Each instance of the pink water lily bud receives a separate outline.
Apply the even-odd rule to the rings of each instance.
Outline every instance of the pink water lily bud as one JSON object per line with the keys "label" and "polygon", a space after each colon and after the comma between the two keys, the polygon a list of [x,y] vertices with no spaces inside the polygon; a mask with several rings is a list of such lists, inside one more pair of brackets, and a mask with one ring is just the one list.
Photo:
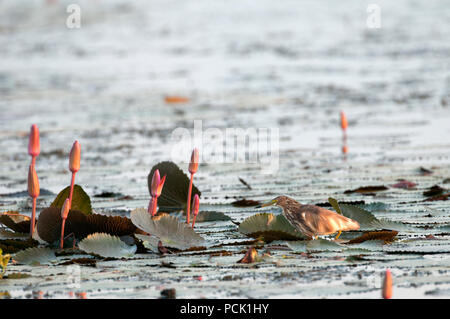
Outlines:
{"label": "pink water lily bud", "polygon": [[199,150],[196,148],[195,147],[192,153],[190,162],[189,167],[189,169],[188,169],[191,174],[195,174],[196,173],[198,169],[199,159]]}
{"label": "pink water lily bud", "polygon": [[69,161],[69,168],[72,173],[77,173],[80,168],[80,167],[81,147],[78,141],[75,141],[70,152]]}
{"label": "pink water lily bud", "polygon": [[34,157],[39,155],[40,153],[40,145],[39,130],[36,124],[33,124],[31,127],[29,138],[28,151],[29,155],[33,156]]}
{"label": "pink water lily bud", "polygon": [[64,203],[61,210],[61,218],[63,219],[67,219],[68,213],[69,215],[70,207],[70,202],[69,198],[67,198]]}
{"label": "pink water lily bud", "polygon": [[151,189],[151,193],[152,197],[158,197],[161,195],[162,189],[163,188],[166,177],[166,174],[161,180],[160,175],[158,168],[154,173],[152,178]]}
{"label": "pink water lily bud", "polygon": [[39,182],[38,177],[35,170],[35,166],[34,165],[30,165],[29,167],[28,178],[28,190],[29,196],[33,198],[37,198],[39,196],[40,192]]}
{"label": "pink water lily bud", "polygon": [[345,114],[344,111],[341,111],[340,115],[341,117],[341,126],[342,130],[346,131],[345,130],[347,129],[348,125],[347,119]]}
{"label": "pink water lily bud", "polygon": [[196,216],[198,215],[199,209],[199,198],[198,194],[195,194],[194,198],[193,207],[193,215]]}
{"label": "pink water lily bud", "polygon": [[382,297],[385,299],[391,299],[392,297],[393,292],[392,283],[392,275],[390,270],[388,268],[385,273],[385,277],[383,282],[382,291]]}

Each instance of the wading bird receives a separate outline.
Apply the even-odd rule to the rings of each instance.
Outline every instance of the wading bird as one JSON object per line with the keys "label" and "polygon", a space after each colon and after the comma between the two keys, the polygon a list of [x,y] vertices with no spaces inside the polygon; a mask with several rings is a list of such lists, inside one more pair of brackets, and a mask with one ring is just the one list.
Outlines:
{"label": "wading bird", "polygon": [[338,233],[335,239],[338,239],[342,231],[354,230],[358,230],[360,227],[359,223],[351,219],[321,207],[310,205],[303,205],[291,198],[286,196],[279,196],[269,202],[256,207],[256,208],[274,205],[282,208],[282,213],[290,223],[293,226],[303,234],[310,238],[317,238],[317,236]]}

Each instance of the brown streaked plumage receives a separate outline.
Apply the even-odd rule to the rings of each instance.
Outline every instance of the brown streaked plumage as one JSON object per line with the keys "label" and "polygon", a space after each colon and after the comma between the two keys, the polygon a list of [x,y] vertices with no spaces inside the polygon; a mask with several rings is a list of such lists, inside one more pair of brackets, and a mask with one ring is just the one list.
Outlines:
{"label": "brown streaked plumage", "polygon": [[282,213],[291,224],[305,236],[314,238],[316,236],[332,234],[338,232],[337,239],[342,231],[358,230],[360,227],[359,223],[351,219],[324,208],[312,205],[303,205],[291,198],[286,196],[279,196],[267,203],[260,206],[261,207],[275,205],[282,208]]}

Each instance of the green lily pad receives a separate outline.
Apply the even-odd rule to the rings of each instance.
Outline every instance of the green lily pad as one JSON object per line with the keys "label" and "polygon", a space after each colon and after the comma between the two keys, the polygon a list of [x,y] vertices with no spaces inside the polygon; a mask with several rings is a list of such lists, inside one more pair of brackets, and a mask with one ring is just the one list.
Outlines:
{"label": "green lily pad", "polygon": [[88,236],[79,243],[78,246],[80,249],[90,254],[98,255],[102,257],[111,258],[128,258],[133,256],[136,252],[137,247],[134,245],[130,246],[123,242],[119,237],[110,235],[105,233],[95,233]]}
{"label": "green lily pad", "polygon": [[239,225],[239,232],[253,238],[260,238],[266,242],[270,242],[276,240],[296,240],[305,238],[302,234],[295,229],[283,215],[275,215],[271,213],[259,213],[247,218]]}
{"label": "green lily pad", "polygon": [[[92,213],[91,201],[89,196],[87,194],[82,188],[82,187],[78,185],[74,185],[72,200],[71,210],[75,210],[80,211],[85,214],[88,215]],[[70,186],[69,186],[60,191],[55,199],[50,206],[56,208],[61,209],[66,199],[69,198],[70,192]]]}
{"label": "green lily pad", "polygon": [[183,222],[181,222],[175,217],[166,214],[159,216],[152,217],[145,208],[139,208],[134,210],[130,213],[133,224],[140,229],[159,238],[164,246],[175,248],[182,250],[188,249],[192,247],[198,247],[206,245],[205,240],[199,235],[192,230],[191,226]]}
{"label": "green lily pad", "polygon": [[197,216],[196,219],[196,223],[204,222],[219,221],[228,221],[232,218],[228,216],[221,212],[213,211],[200,211]]}
{"label": "green lily pad", "polygon": [[35,247],[31,248],[28,248],[24,250],[20,251],[13,256],[13,261],[23,264],[32,265],[36,265],[51,264],[52,261],[56,260],[56,256],[53,250],[49,248],[43,247]]}

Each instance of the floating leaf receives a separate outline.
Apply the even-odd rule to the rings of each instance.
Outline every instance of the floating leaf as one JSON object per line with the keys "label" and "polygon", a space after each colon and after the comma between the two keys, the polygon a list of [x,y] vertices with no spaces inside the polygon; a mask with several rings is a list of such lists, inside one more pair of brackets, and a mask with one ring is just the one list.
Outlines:
{"label": "floating leaf", "polygon": [[352,190],[347,190],[343,193],[346,194],[356,193],[365,194],[369,194],[375,192],[384,191],[389,189],[386,186],[382,185],[380,186],[370,186],[360,187],[356,189]]}
{"label": "floating leaf", "polygon": [[25,233],[19,233],[10,231],[6,229],[0,229],[0,240],[9,239],[15,239],[26,240],[28,237],[29,239],[29,234]]}
{"label": "floating leaf", "polygon": [[431,186],[428,190],[423,192],[423,195],[429,197],[433,196],[442,195],[444,192],[448,191],[447,190],[443,188],[438,185]]}
{"label": "floating leaf", "polygon": [[30,229],[30,218],[27,216],[19,214],[18,212],[9,211],[0,214],[0,222],[12,230],[19,233],[29,233]]}
{"label": "floating leaf", "polygon": [[13,256],[13,261],[21,264],[34,265],[38,265],[49,264],[56,259],[55,253],[52,249],[44,247],[35,247],[31,248],[28,248],[24,250],[20,251]]}
{"label": "floating leaf", "polygon": [[403,180],[399,180],[396,184],[391,185],[391,187],[395,188],[408,189],[414,189],[417,185],[416,183],[412,182],[411,182],[407,180],[401,179]]}
{"label": "floating leaf", "polygon": [[[78,185],[74,185],[73,194],[72,198],[71,209],[79,211],[87,215],[92,213],[91,201],[89,196],[87,194],[82,188],[82,187]],[[56,208],[61,209],[66,199],[69,198],[70,192],[70,185],[61,191],[57,196],[50,206]]]}
{"label": "floating leaf", "polygon": [[165,98],[165,102],[168,104],[173,104],[188,103],[190,101],[189,98],[180,96],[166,96]]}
{"label": "floating leaf", "polygon": [[291,225],[283,215],[276,215],[269,213],[259,213],[244,220],[239,226],[239,232],[253,238],[262,238],[264,241],[269,242],[275,240],[297,240],[305,237]]}
{"label": "floating leaf", "polygon": [[89,225],[90,233],[94,233],[96,232],[101,233],[105,233],[117,236],[123,236],[132,234],[136,231],[136,227],[129,218],[117,216],[109,216],[97,214],[92,214],[87,217],[87,222]]}
{"label": "floating leaf", "polygon": [[362,235],[347,242],[347,244],[352,244],[361,243],[370,240],[381,240],[385,243],[389,243],[392,242],[395,237],[398,233],[397,231],[392,231],[386,230],[384,231],[374,231],[366,232]]}
{"label": "floating leaf", "polygon": [[213,211],[200,211],[196,218],[196,223],[204,222],[219,221],[228,221],[232,218],[228,216],[221,212]]}
{"label": "floating leaf", "polygon": [[240,199],[242,200],[235,201],[231,203],[234,207],[250,207],[260,205],[260,202],[258,201],[244,199]]}
{"label": "floating leaf", "polygon": [[4,253],[11,253],[9,254],[15,253],[24,249],[37,246],[38,242],[37,241],[28,238],[25,240],[9,239],[4,240],[0,240],[0,249],[2,249]]}
{"label": "floating leaf", "polygon": [[[116,216],[108,216],[97,214],[86,215],[79,211],[71,210],[67,218],[65,225],[65,234],[74,234],[75,238],[82,239],[90,234],[97,233],[107,233],[113,235],[120,236],[129,235],[135,232],[136,228],[128,218]],[[50,207],[50,208],[45,209],[40,213],[37,225],[37,230],[39,237],[49,243],[60,241],[62,217],[59,209]]]}
{"label": "floating leaf", "polygon": [[145,208],[139,208],[131,211],[131,219],[135,226],[144,231],[159,238],[165,247],[171,247],[183,250],[193,247],[197,247],[205,245],[206,243],[204,239],[192,230],[191,226],[183,222],[179,222],[177,218],[166,214],[152,218]]}
{"label": "floating leaf", "polygon": [[[161,162],[154,166],[148,176],[148,187],[150,195],[151,193],[151,184],[154,171],[158,169],[161,176],[167,175],[160,197],[158,197],[158,205],[161,210],[169,212],[176,210],[184,210],[187,202],[189,184],[190,180],[186,174],[174,163],[169,161]],[[200,197],[201,193],[194,184],[192,187],[192,199],[197,193]]]}
{"label": "floating leaf", "polygon": [[[61,216],[61,208],[50,207],[45,209],[40,213],[37,225],[37,233],[40,238],[48,243],[53,243],[60,240],[62,219]],[[89,229],[87,226],[87,215],[77,210],[70,210],[65,223],[65,234],[69,235],[73,233],[76,238],[80,239],[86,237],[89,233]]]}
{"label": "floating leaf", "polygon": [[346,217],[350,218],[357,221],[360,225],[361,230],[383,229],[387,229],[401,231],[411,231],[412,228],[400,222],[396,222],[383,219],[378,219],[370,212],[359,207],[351,205],[343,204],[338,204],[336,200],[332,198],[329,198],[330,203],[336,211],[340,210],[342,214]]}
{"label": "floating leaf", "polygon": [[321,239],[316,239],[314,240],[308,240],[294,241],[286,242],[289,248],[296,252],[301,252],[303,253],[310,252],[335,251],[340,252],[347,248],[335,242],[329,240]]}
{"label": "floating leaf", "polygon": [[132,257],[135,253],[137,248],[135,245],[131,246],[128,245],[122,241],[121,241],[119,237],[103,233],[95,233],[88,236],[79,243],[78,246],[80,249],[90,254],[98,255],[103,257],[112,258],[127,258]]}

